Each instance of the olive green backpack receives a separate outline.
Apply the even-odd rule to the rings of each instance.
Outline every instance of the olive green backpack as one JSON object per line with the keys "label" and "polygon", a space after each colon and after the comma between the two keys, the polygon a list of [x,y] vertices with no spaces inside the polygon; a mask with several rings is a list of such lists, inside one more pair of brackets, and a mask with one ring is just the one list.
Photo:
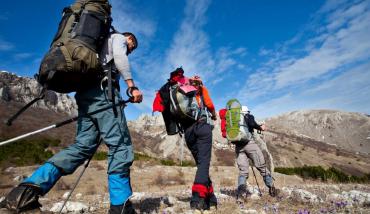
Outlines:
{"label": "olive green backpack", "polygon": [[48,90],[51,90],[62,93],[67,93],[76,91],[97,81],[102,71],[101,67],[99,63],[98,55],[101,50],[103,44],[110,31],[112,20],[110,16],[111,12],[111,6],[107,0],[77,0],[71,6],[64,8],[62,18],[59,24],[58,30],[52,42],[49,50],[44,57],[41,63],[39,72],[35,77],[41,85]]}
{"label": "olive green backpack", "polygon": [[241,111],[241,107],[242,107],[240,103],[237,99],[232,99],[227,102],[226,107],[226,112],[225,116],[226,124],[226,137],[228,141],[233,143],[236,142],[247,142],[251,140],[252,139],[252,135],[249,131],[247,123],[245,120],[245,116]]}

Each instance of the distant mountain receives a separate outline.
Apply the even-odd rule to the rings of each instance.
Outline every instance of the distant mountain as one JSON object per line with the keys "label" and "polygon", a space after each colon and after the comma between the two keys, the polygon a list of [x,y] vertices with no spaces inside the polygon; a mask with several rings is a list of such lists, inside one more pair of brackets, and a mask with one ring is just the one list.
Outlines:
{"label": "distant mountain", "polygon": [[[312,110],[291,112],[267,119],[266,123],[268,130],[261,134],[256,135],[259,144],[264,150],[264,154],[270,167],[293,167],[307,165],[320,165],[326,167],[334,166],[346,172],[357,175],[370,172],[370,117],[365,114],[344,112],[329,110]],[[152,116],[143,115],[137,119],[128,123],[134,146],[136,152],[140,152],[158,158],[179,160],[183,149],[183,160],[193,160],[185,144],[182,148],[181,146],[183,142],[179,135],[167,136],[161,115]],[[10,127],[0,123],[0,138],[10,138],[63,120],[75,113],[77,108],[74,99],[64,94],[51,93],[46,100],[40,101],[33,107],[28,110]],[[34,98],[39,92],[40,88],[35,80],[28,78],[24,78],[5,72],[0,72],[0,118],[6,119],[27,102]],[[212,165],[235,165],[235,157],[234,146],[230,144],[220,135],[220,120],[216,120],[213,132],[213,144]],[[58,138],[62,140],[61,148],[74,142],[75,124],[70,124],[52,131],[43,133],[42,136]],[[106,150],[106,146],[100,149]]]}
{"label": "distant mountain", "polygon": [[344,149],[350,151],[366,154],[370,154],[370,117],[367,115],[359,113],[345,112],[330,110],[306,110],[304,111],[296,111],[288,113],[268,119],[267,122],[272,130],[285,133],[308,138]]}

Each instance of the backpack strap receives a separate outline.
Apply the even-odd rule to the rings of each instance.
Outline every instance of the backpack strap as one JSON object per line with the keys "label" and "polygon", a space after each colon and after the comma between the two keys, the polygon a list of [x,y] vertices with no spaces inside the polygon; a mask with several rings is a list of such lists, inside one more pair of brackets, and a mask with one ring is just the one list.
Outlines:
{"label": "backpack strap", "polygon": [[115,118],[118,114],[116,107],[115,106],[115,96],[113,83],[114,81],[112,73],[113,73],[113,66],[114,60],[112,60],[106,65],[106,69],[105,69],[107,77],[107,81],[108,93],[107,92],[108,99],[111,103],[112,101],[112,106]]}

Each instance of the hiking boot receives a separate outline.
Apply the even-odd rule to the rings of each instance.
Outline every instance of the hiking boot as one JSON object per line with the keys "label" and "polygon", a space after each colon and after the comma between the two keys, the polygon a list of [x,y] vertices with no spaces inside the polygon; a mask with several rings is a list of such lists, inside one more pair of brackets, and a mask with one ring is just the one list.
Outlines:
{"label": "hiking boot", "polygon": [[243,199],[247,198],[248,192],[245,184],[241,185],[238,186],[238,187],[236,196],[237,200],[245,200]]}
{"label": "hiking boot", "polygon": [[203,213],[203,211],[209,209],[208,204],[207,206],[206,199],[204,198],[202,198],[198,197],[200,198],[193,197],[190,202],[190,207],[194,212],[195,213]]}
{"label": "hiking boot", "polygon": [[111,205],[109,210],[109,214],[136,214],[136,212],[131,201],[129,200],[127,200],[124,204],[120,205]]}
{"label": "hiking boot", "polygon": [[207,209],[216,210],[217,210],[217,199],[214,193],[211,193],[207,198],[206,202],[207,204]]}
{"label": "hiking boot", "polygon": [[5,208],[16,213],[37,209],[41,207],[42,206],[38,201],[39,197],[41,194],[41,189],[37,186],[30,184],[20,184],[20,185],[11,190],[6,197],[1,203],[1,207]]}
{"label": "hiking boot", "polygon": [[276,197],[278,192],[276,188],[275,188],[273,184],[270,188],[269,186],[269,195],[272,197]]}

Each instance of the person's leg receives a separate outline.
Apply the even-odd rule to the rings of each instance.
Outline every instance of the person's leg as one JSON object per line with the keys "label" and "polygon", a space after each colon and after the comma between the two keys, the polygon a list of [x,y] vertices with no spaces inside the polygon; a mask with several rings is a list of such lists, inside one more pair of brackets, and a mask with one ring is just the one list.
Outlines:
{"label": "person's leg", "polygon": [[[110,206],[109,214],[122,213],[135,213],[132,204],[129,200],[129,198],[132,194],[132,190],[130,180],[130,167],[133,163],[134,157],[131,139],[123,109],[118,107],[116,116],[112,108],[98,114],[97,118],[101,132],[102,137],[109,149],[108,158],[108,182],[111,206]],[[117,91],[115,96],[117,97],[116,104],[121,99]],[[106,104],[109,104],[108,100]]]}
{"label": "person's leg", "polygon": [[265,184],[268,188],[269,189],[269,193],[272,197],[276,196],[276,192],[275,188],[273,184],[273,179],[269,170],[267,169],[265,160],[262,152],[259,147],[254,141],[250,141],[247,146],[246,149],[248,157],[251,158],[255,166],[260,173],[263,178]]}
{"label": "person's leg", "polygon": [[[79,118],[77,124],[77,131],[75,143],[58,153],[51,158],[44,164],[37,169],[31,176],[22,181],[20,185],[13,189],[6,197],[7,208],[11,210],[27,210],[35,207],[30,205],[35,205],[38,199],[39,195],[45,195],[55,184],[59,180],[61,176],[73,173],[77,167],[83,163],[88,158],[92,156],[97,144],[98,130],[90,118]],[[79,115],[86,113],[82,110],[88,107],[89,103],[86,99],[85,102],[79,102],[78,96],[76,94],[76,98],[79,109]],[[87,98],[91,95],[88,90],[82,95]]]}
{"label": "person's leg", "polygon": [[192,188],[192,196],[190,202],[190,207],[193,209],[203,210],[207,208],[206,198],[208,193],[208,178],[209,174],[207,169],[206,178],[205,180],[201,174],[204,174],[204,157],[200,156],[204,155],[203,146],[199,146],[199,137],[197,132],[199,124],[197,123],[189,127],[185,131],[185,140],[187,145],[193,156],[197,166],[197,170]]}
{"label": "person's leg", "polygon": [[272,179],[269,170],[267,169],[265,160],[262,152],[258,146],[254,141],[250,141],[247,145],[246,148],[247,156],[253,161],[254,165],[260,173],[261,175],[264,179],[264,181],[267,187],[271,187],[272,185]]}
{"label": "person's leg", "polygon": [[212,129],[210,125],[204,122],[202,122],[197,124],[194,131],[196,138],[196,142],[195,144],[197,148],[198,154],[198,158],[197,170],[194,182],[193,192],[198,193],[201,198],[205,198],[206,206],[201,209],[209,209],[211,205],[213,206],[217,206],[217,199],[213,192],[213,188],[209,173],[212,149]]}
{"label": "person's leg", "polygon": [[195,178],[195,183],[204,184],[204,185],[208,185],[209,179],[209,170],[211,158],[212,148],[212,129],[210,125],[206,123],[198,123],[195,130],[196,138],[196,142],[195,144],[197,148],[198,154],[198,159],[197,170]]}
{"label": "person's leg", "polygon": [[235,149],[236,153],[236,161],[238,166],[239,172],[238,180],[237,195],[237,199],[242,199],[245,195],[247,193],[246,180],[248,179],[249,173],[249,161],[244,149],[245,149],[245,144],[240,144],[242,145],[236,145]]}
{"label": "person's leg", "polygon": [[217,210],[217,205],[218,203],[216,195],[214,194],[214,190],[212,182],[210,178],[209,179],[208,188],[208,192],[207,203],[208,207],[215,207]]}

